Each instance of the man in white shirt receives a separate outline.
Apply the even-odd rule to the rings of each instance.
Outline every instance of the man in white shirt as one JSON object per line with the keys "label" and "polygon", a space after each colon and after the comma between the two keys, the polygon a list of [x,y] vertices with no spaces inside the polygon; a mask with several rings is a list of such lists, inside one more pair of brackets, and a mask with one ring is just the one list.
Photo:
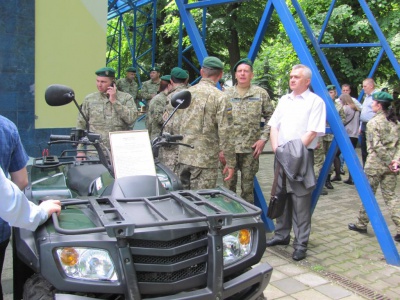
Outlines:
{"label": "man in white shirt", "polygon": [[294,65],[290,74],[290,88],[293,92],[282,97],[279,101],[276,109],[268,123],[271,126],[270,137],[272,148],[275,153],[288,142],[301,140],[301,144],[306,148],[303,160],[307,162],[307,170],[312,170],[306,174],[308,181],[314,183],[310,186],[300,186],[294,182],[288,179],[288,196],[285,209],[283,216],[276,218],[275,236],[267,241],[267,246],[282,245],[288,245],[290,241],[290,233],[293,225],[294,236],[293,247],[295,249],[292,258],[297,261],[304,259],[306,255],[308,241],[311,229],[311,195],[316,183],[315,175],[313,171],[314,157],[313,149],[317,146],[317,137],[325,135],[326,109],[324,101],[318,96],[309,90],[312,73],[310,69],[304,65]]}
{"label": "man in white shirt", "polygon": [[375,89],[375,81],[371,78],[366,78],[363,82],[363,89],[366,96],[364,100],[360,116],[360,125],[361,145],[361,150],[363,166],[365,165],[366,160],[368,153],[367,154],[366,137],[366,126],[369,120],[371,120],[375,113],[372,108],[372,101],[373,103],[372,94],[377,91]]}

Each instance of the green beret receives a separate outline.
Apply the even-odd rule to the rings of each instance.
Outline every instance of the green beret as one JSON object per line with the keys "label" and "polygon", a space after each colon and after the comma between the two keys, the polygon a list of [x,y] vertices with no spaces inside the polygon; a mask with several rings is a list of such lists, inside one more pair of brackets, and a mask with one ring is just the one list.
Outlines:
{"label": "green beret", "polygon": [[170,82],[171,78],[171,75],[164,75],[160,77],[161,80]]}
{"label": "green beret", "polygon": [[233,69],[234,72],[236,72],[237,67],[241,64],[245,64],[251,66],[249,67],[253,67],[253,65],[252,61],[248,58],[244,58],[244,59],[239,60],[235,65]]}
{"label": "green beret", "polygon": [[150,71],[150,72],[155,71],[160,72],[160,68],[155,66],[151,68]]}
{"label": "green beret", "polygon": [[207,56],[209,57],[204,58],[202,66],[211,69],[223,69],[223,64],[221,60],[216,57],[211,56]]}
{"label": "green beret", "polygon": [[136,73],[136,68],[132,67],[130,67],[126,69],[126,72],[132,72]]}
{"label": "green beret", "polygon": [[328,91],[335,90],[336,90],[336,87],[333,85],[329,85],[326,87]]}
{"label": "green beret", "polygon": [[171,76],[178,79],[187,79],[188,77],[188,73],[184,70],[178,67],[174,67],[171,71]]}
{"label": "green beret", "polygon": [[377,92],[372,95],[373,100],[374,100],[382,102],[389,102],[393,101],[393,96],[386,92]]}
{"label": "green beret", "polygon": [[115,70],[113,68],[105,67],[103,68],[102,68],[96,71],[95,73],[97,76],[106,77],[115,77]]}

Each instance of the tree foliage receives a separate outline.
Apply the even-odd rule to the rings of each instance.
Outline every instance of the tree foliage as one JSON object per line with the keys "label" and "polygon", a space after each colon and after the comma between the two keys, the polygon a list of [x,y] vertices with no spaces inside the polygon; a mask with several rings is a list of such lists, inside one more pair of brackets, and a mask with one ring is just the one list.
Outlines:
{"label": "tree foliage", "polygon": [[[220,57],[226,64],[225,73],[227,78],[234,77],[230,70],[240,58],[247,56],[267,1],[263,0],[254,0],[209,7],[206,11],[206,33],[204,37],[207,53]],[[375,43],[380,42],[357,0],[337,0],[325,32],[321,32],[331,1],[321,0],[298,0],[312,28],[315,38],[321,38],[322,44]],[[255,81],[267,89],[275,98],[288,91],[288,74],[292,65],[299,62],[295,50],[288,37],[278,15],[274,13],[254,65]],[[362,80],[368,76],[380,50],[378,47],[357,47],[355,48],[324,48],[324,53],[339,82],[352,84],[354,92],[359,92]],[[159,0],[157,4],[157,47],[156,61],[165,75],[178,63],[178,52],[180,17],[175,1]],[[369,0],[368,4],[391,48],[398,60],[400,59],[400,22],[398,22],[400,11],[400,1],[380,0]],[[392,87],[400,81],[387,56],[382,59],[374,77],[379,85]],[[331,84],[306,34],[293,6],[287,1],[290,9],[327,84]],[[183,30],[183,47],[190,49],[184,53],[184,57],[198,68],[199,63],[193,50],[190,50],[191,41]],[[121,66],[133,65],[127,41],[121,40]],[[202,31],[203,9],[190,10],[201,33]],[[133,13],[126,13],[124,17],[125,23],[133,27]],[[135,24],[143,24],[150,21],[145,16],[140,14]],[[189,69],[192,80],[197,73],[184,61],[182,68]],[[152,63],[149,55],[143,59],[142,65],[149,67]],[[146,39],[151,39],[151,30],[148,29],[142,36]],[[111,65],[118,63],[114,60]]]}

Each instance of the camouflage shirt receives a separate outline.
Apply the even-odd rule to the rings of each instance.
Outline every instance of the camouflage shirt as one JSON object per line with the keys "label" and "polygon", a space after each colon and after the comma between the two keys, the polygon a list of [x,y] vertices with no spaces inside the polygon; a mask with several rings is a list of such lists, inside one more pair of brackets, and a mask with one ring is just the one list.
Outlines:
{"label": "camouflage shirt", "polygon": [[147,126],[150,138],[152,140],[157,136],[160,134],[162,125],[163,123],[163,115],[167,102],[167,94],[165,91],[156,95],[152,100],[149,105],[149,110],[147,114]]}
{"label": "camouflage shirt", "polygon": [[266,125],[262,130],[260,126],[261,118],[265,118],[265,124],[267,124],[273,112],[273,108],[271,104],[270,98],[266,90],[255,85],[250,85],[249,89],[244,96],[240,96],[236,86],[231,87],[226,89],[225,92],[232,106],[233,126],[233,130],[235,145],[235,153],[253,153],[252,145],[259,139],[269,141],[270,126]]}
{"label": "camouflage shirt", "polygon": [[228,167],[233,168],[236,163],[235,159],[233,134],[231,134],[232,116],[232,107],[225,94],[216,88],[214,81],[207,78],[202,78],[199,83],[189,88],[192,97],[190,106],[182,111],[180,119],[180,134],[184,135],[183,143],[193,145],[194,149],[182,146],[179,147],[179,162],[187,165],[204,168],[218,168],[218,155],[220,150],[223,150]]}
{"label": "camouflage shirt", "polygon": [[[105,93],[97,92],[87,95],[82,104],[82,110],[89,122],[89,130],[100,135],[104,145],[110,149],[109,132],[129,130],[133,124],[137,117],[137,109],[135,106],[132,96],[123,92],[117,91],[116,96],[117,101],[112,105]],[[86,129],[86,123],[82,116],[79,113],[76,125],[77,129]]]}
{"label": "camouflage shirt", "polygon": [[117,89],[122,92],[124,92],[129,94],[133,97],[134,101],[137,97],[138,91],[138,84],[133,80],[131,80],[127,78],[122,78],[118,80],[117,79],[116,85]]}
{"label": "camouflage shirt", "polygon": [[399,124],[396,124],[387,120],[383,111],[378,111],[374,117],[367,123],[366,135],[367,143],[367,148],[368,154],[364,169],[365,173],[370,176],[379,175],[386,173],[390,173],[388,166],[395,157],[395,153],[399,151],[399,143],[400,131]]}
{"label": "camouflage shirt", "polygon": [[[165,128],[165,131],[171,134],[180,134],[179,131],[180,118],[183,112],[182,110],[177,110],[173,117],[170,120],[167,124]],[[183,90],[187,89],[187,86],[183,84],[178,84],[180,85],[175,86],[170,92],[167,97],[167,104],[164,111],[164,121],[166,121],[167,117],[171,114],[174,109],[171,104],[171,100],[173,95]]]}
{"label": "camouflage shirt", "polygon": [[159,89],[161,79],[157,82],[153,82],[152,80],[148,80],[148,81],[143,82],[141,89],[139,92],[139,97],[140,99],[144,99],[148,101],[152,99],[153,96],[151,95],[156,94],[157,94]]}

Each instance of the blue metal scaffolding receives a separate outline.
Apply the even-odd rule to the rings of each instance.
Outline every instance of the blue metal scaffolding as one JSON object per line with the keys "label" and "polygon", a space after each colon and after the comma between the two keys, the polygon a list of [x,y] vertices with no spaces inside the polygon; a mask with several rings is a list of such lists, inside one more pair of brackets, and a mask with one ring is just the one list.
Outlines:
{"label": "blue metal scaffolding", "polygon": [[[323,80],[302,34],[285,0],[268,0],[266,5],[252,44],[247,56],[254,61],[257,55],[271,19],[272,14],[275,10],[291,41],[301,63],[310,67],[313,73],[311,84],[315,92],[323,98],[326,104],[327,112],[327,120],[330,125],[330,131],[334,134],[335,138],[328,152],[315,190],[313,194],[313,203],[312,210],[314,210],[326,179],[337,148],[340,148],[353,179],[362,202],[371,221],[372,226],[387,262],[394,265],[400,265],[400,258],[380,209],[357,156],[352,146],[337,112],[326,90],[326,85]],[[372,27],[378,40],[372,43],[354,44],[322,44],[323,36],[337,0],[332,1],[318,39],[314,36],[309,23],[297,0],[292,0],[291,2],[305,30],[307,38],[311,43],[331,82],[341,91],[338,81],[323,51],[324,48],[353,47],[380,47],[381,49],[371,70],[365,77],[373,76],[384,54],[388,57],[399,78],[400,78],[400,65],[389,46],[387,41],[369,8],[365,0],[358,1]],[[207,7],[226,4],[241,1],[227,0],[208,0],[198,1],[176,0],[182,22],[192,44],[191,48],[195,51],[198,61],[202,61],[208,55],[205,44],[205,37],[206,31],[203,25],[201,33],[191,13],[192,9],[203,9],[203,24],[205,24],[205,14]],[[265,200],[256,179],[255,182],[255,200],[266,214]],[[273,222],[263,216],[267,230],[273,231]],[[115,1],[109,0],[109,2],[123,2],[133,4],[140,1]],[[181,65],[183,49],[179,50],[179,62]]]}
{"label": "blue metal scaffolding", "polygon": [[[139,70],[148,75],[149,66],[145,66],[141,61],[146,57],[151,56],[151,66],[155,66],[156,48],[156,30],[157,0],[108,0],[108,20],[117,20],[116,25],[112,22],[108,22],[109,33],[111,32],[110,36],[107,36],[107,57],[106,64],[116,60],[118,61],[117,75],[118,79],[123,71],[121,64],[121,43],[124,37],[128,43],[129,50],[131,54],[132,60],[131,66],[135,67],[139,72]],[[132,17],[131,23],[126,21],[127,17]],[[138,75],[139,87],[141,84],[141,79]],[[139,16],[145,21],[138,22]],[[132,14],[125,14],[132,11]]]}

